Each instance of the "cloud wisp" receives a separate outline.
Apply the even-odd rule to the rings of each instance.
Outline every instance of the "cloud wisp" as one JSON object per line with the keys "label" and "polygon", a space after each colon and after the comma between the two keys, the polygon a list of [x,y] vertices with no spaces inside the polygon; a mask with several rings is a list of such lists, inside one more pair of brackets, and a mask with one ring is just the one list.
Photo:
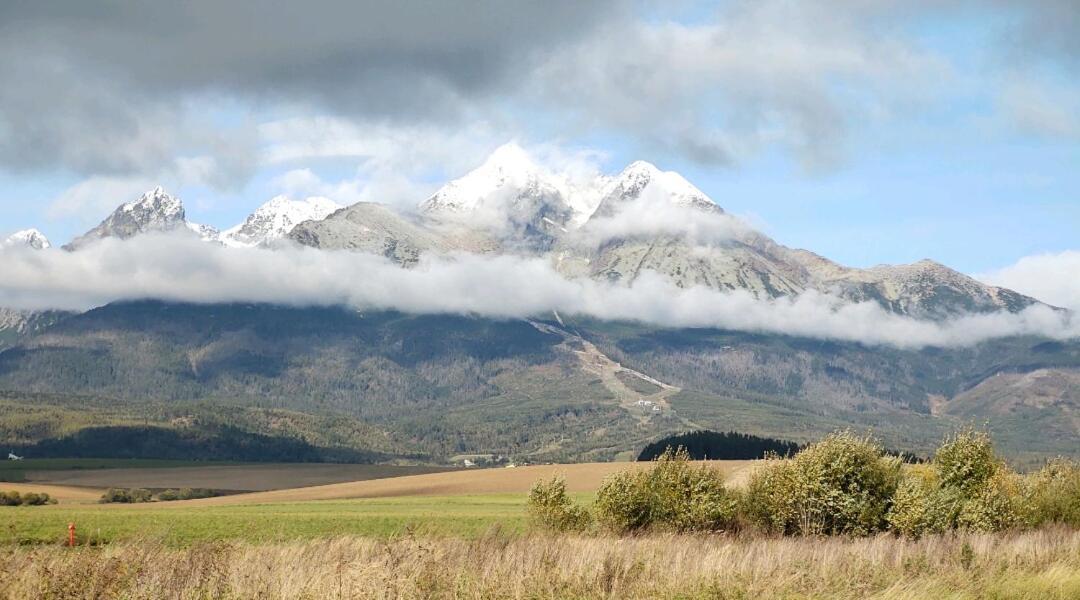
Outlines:
{"label": "cloud wisp", "polygon": [[291,305],[344,305],[371,310],[392,309],[411,313],[464,314],[498,319],[521,318],[557,312],[613,320],[637,321],[663,327],[715,327],[911,348],[971,345],[1000,336],[1037,335],[1060,339],[1080,337],[1080,323],[1070,314],[1036,306],[1018,314],[1002,313],[973,315],[942,322],[924,321],[889,313],[874,303],[849,303],[812,291],[793,298],[760,300],[745,292],[720,292],[703,288],[678,289],[658,275],[645,274],[630,288],[591,280],[563,278],[545,259],[504,256],[461,255],[425,260],[415,269],[403,269],[379,256],[293,247],[276,249],[226,249],[181,235],[148,235],[126,241],[105,240],[79,252],[4,250],[0,265],[0,305],[22,309],[54,308],[80,310],[118,300],[151,298],[195,303],[264,302]]}
{"label": "cloud wisp", "polygon": [[1015,290],[1040,299],[1054,305],[1080,311],[1080,251],[1070,250],[1057,253],[1051,253],[1024,257],[1012,265],[976,277],[987,283]]}

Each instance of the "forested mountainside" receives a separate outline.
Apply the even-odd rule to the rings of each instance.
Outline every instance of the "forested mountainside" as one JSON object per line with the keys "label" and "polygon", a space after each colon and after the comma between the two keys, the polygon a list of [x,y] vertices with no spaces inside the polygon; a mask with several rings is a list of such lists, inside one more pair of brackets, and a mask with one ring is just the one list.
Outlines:
{"label": "forested mountainside", "polygon": [[[352,432],[327,439],[297,431],[314,446],[348,448],[384,456],[422,456],[438,462],[459,455],[494,455],[534,461],[603,459],[634,456],[650,440],[687,429],[712,428],[804,441],[838,427],[873,428],[891,448],[916,452],[929,450],[946,430],[961,422],[989,423],[1005,450],[1020,459],[1077,451],[1080,446],[1079,344],[1028,338],[999,339],[968,348],[912,350],[708,329],[659,329],[636,324],[575,319],[526,321],[359,311],[340,308],[294,308],[266,305],[198,305],[145,301],[117,303],[57,321],[0,352],[0,387],[11,406],[55,409],[71,423],[100,426],[140,420],[168,427],[186,427],[210,406],[237,409],[230,417],[202,420],[262,435],[286,434],[249,410],[276,411],[309,419],[345,419]],[[72,433],[76,424],[63,431],[29,427],[0,442],[27,444]]]}

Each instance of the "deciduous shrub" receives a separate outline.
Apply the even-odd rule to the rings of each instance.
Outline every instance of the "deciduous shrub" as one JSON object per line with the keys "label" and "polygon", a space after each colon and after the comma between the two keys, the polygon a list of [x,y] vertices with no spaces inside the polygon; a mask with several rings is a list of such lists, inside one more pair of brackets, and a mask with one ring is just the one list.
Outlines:
{"label": "deciduous shrub", "polygon": [[881,447],[871,437],[861,437],[845,431],[831,434],[821,441],[805,448],[790,459],[774,459],[752,476],[743,501],[744,512],[752,522],[769,531],[787,534],[815,535],[824,534],[847,534],[864,535],[883,530],[887,524],[886,517],[899,482],[901,462],[898,458],[885,456]]}
{"label": "deciduous shrub", "polygon": [[186,500],[214,497],[220,495],[213,490],[201,488],[184,488],[180,489],[167,489],[162,491],[157,495],[157,499],[161,501],[167,501]]}
{"label": "deciduous shrub", "polygon": [[1080,463],[1074,460],[1059,458],[1049,462],[1040,470],[1028,476],[1027,487],[1025,491],[1025,504],[1029,509],[1023,514],[1026,524],[1036,526],[1052,522],[1062,523],[1080,528]]}
{"label": "deciduous shrub", "polygon": [[550,480],[540,480],[531,488],[527,504],[527,510],[533,523],[542,528],[560,532],[569,531],[580,531],[586,529],[591,521],[591,516],[585,508],[575,505],[567,493],[565,480],[554,475]]}
{"label": "deciduous shrub", "polygon": [[0,506],[37,506],[49,504],[56,504],[56,500],[52,498],[46,493],[39,493],[29,492],[20,494],[18,491],[5,491],[0,493]]}
{"label": "deciduous shrub", "polygon": [[958,489],[964,497],[971,497],[976,494],[998,473],[1007,467],[995,454],[989,433],[970,429],[964,429],[953,434],[945,439],[934,455],[933,462],[938,471],[942,487]]}
{"label": "deciduous shrub", "polygon": [[960,495],[942,488],[937,469],[932,465],[916,465],[906,470],[894,496],[890,511],[886,518],[891,529],[907,536],[916,537],[926,534],[943,532],[955,525],[961,506]]}
{"label": "deciduous shrub", "polygon": [[661,455],[652,467],[644,471],[618,473],[608,477],[598,491],[595,509],[597,519],[608,528],[618,532],[629,532],[650,528],[678,531],[718,531],[732,528],[735,521],[737,503],[734,495],[725,488],[722,475],[716,470],[705,465],[695,466],[690,464],[689,456],[685,449],[668,451]]}
{"label": "deciduous shrub", "polygon": [[1014,527],[1028,520],[1023,517],[1029,509],[1024,500],[1028,486],[1024,479],[1011,471],[995,453],[990,437],[986,432],[964,429],[947,437],[928,466],[909,470],[898,489],[888,520],[895,530],[906,535],[915,536],[958,528],[980,531],[998,531]]}
{"label": "deciduous shrub", "polygon": [[129,489],[121,488],[110,488],[104,493],[99,501],[101,503],[135,503],[150,502],[152,499],[152,494],[149,490],[141,488],[133,488]]}

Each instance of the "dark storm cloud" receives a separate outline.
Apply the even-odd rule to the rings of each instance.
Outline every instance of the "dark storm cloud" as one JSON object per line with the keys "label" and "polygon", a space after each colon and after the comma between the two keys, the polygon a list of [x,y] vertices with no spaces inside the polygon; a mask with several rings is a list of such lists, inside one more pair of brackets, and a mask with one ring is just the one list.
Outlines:
{"label": "dark storm cloud", "polygon": [[[330,109],[337,113],[368,118],[436,118],[461,114],[476,98],[497,90],[504,81],[528,72],[539,53],[582,35],[600,21],[614,21],[623,13],[617,0],[593,2],[424,1],[370,2],[319,0],[300,3],[239,1],[144,2],[115,0],[111,2],[7,2],[0,6],[0,163],[18,169],[61,166],[85,173],[144,172],[166,163],[187,149],[220,146],[225,143],[187,109],[191,98],[213,98]],[[224,174],[245,172],[242,166],[226,165]]]}

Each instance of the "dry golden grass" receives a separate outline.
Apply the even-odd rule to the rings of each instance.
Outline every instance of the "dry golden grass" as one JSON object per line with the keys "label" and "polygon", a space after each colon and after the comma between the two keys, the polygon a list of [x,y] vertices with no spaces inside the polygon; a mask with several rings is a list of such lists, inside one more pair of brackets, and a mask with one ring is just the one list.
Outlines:
{"label": "dry golden grass", "polygon": [[[650,467],[649,462],[621,463],[610,462],[555,465],[537,465],[525,467],[493,469],[478,469],[389,478],[221,497],[189,502],[210,505],[248,504],[367,498],[507,493],[527,493],[536,481],[557,474],[564,478],[569,492],[592,492],[598,488],[606,476],[620,471]],[[759,461],[709,461],[704,463],[723,471],[733,485],[746,478],[746,472]]]}
{"label": "dry golden grass", "polygon": [[16,491],[20,493],[47,493],[51,498],[55,498],[60,504],[92,504],[98,501],[104,491],[103,489],[53,485],[26,483],[16,483],[0,482],[0,491]]}
{"label": "dry golden grass", "polygon": [[877,598],[881,599],[966,598],[1023,598],[1074,599],[1080,597],[1080,532],[1062,528],[1021,533],[992,535],[963,534],[911,540],[888,536],[860,539],[687,537],[658,535],[629,538],[587,537],[509,537],[494,533],[478,540],[406,538],[385,542],[362,537],[271,545],[215,544],[173,550],[151,543],[122,544],[100,548],[10,547],[0,550],[0,598],[121,598],[400,599],[712,598]]}

